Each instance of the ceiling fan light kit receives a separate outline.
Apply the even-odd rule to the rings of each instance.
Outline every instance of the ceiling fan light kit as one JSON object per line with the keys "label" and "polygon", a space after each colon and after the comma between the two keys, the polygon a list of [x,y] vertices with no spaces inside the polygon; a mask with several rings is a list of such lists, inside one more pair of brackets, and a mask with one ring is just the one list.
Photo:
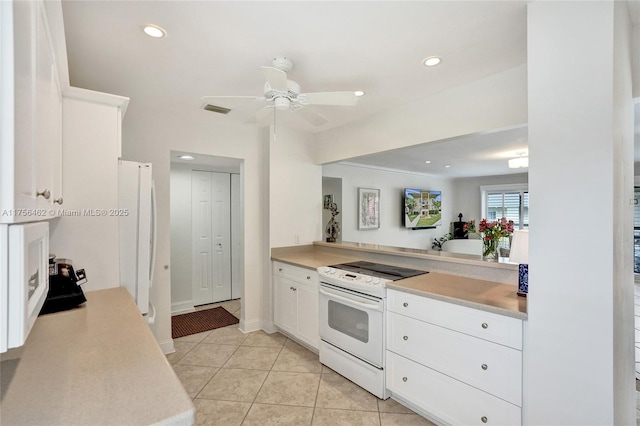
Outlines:
{"label": "ceiling fan light kit", "polygon": [[508,160],[508,164],[509,168],[524,168],[528,167],[528,157],[519,157],[511,159]]}
{"label": "ceiling fan light kit", "polygon": [[[263,89],[263,96],[259,97],[235,96],[205,96],[201,98],[208,106],[210,100],[226,101],[237,99],[244,99],[269,103],[257,112],[254,118],[256,122],[265,118],[270,110],[283,110],[298,111],[305,107],[315,105],[340,106],[353,106],[357,104],[358,97],[364,95],[363,91],[324,92],[308,93],[301,93],[300,85],[294,81],[287,78],[287,73],[293,69],[294,64],[291,59],[284,57],[277,57],[273,59],[271,67],[265,66],[260,67],[265,81]],[[320,115],[310,110],[306,110],[299,116],[315,127],[324,124],[328,121]]]}

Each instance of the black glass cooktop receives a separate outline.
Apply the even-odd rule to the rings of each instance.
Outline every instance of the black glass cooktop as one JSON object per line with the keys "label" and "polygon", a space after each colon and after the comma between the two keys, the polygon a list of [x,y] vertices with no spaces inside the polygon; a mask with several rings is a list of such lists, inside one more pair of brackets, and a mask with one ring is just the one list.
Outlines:
{"label": "black glass cooktop", "polygon": [[412,277],[428,273],[429,272],[424,271],[389,265],[364,261],[357,261],[355,262],[332,265],[330,267],[342,270],[345,270],[365,275],[387,279],[394,281]]}

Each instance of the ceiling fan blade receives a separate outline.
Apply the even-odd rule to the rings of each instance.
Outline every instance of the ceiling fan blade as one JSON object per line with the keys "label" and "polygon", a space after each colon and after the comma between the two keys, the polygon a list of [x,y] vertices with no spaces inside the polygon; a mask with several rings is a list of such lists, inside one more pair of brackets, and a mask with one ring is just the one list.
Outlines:
{"label": "ceiling fan blade", "polygon": [[285,72],[276,68],[264,66],[261,67],[265,80],[268,82],[272,89],[283,92],[288,92],[287,77]]}
{"label": "ceiling fan blade", "polygon": [[248,103],[255,100],[265,100],[265,97],[247,96],[204,96],[200,98],[205,104],[211,104],[231,109],[234,109],[240,106]]}
{"label": "ceiling fan blade", "polygon": [[352,106],[357,104],[359,98],[352,92],[347,91],[345,92],[324,92],[300,94],[297,98],[302,104],[317,105],[333,105]]}
{"label": "ceiling fan blade", "polygon": [[252,124],[259,123],[266,119],[266,118],[270,116],[274,108],[271,106],[266,106],[256,112],[252,117],[245,121],[245,123]]}
{"label": "ceiling fan blade", "polygon": [[308,122],[314,126],[319,126],[324,124],[328,122],[326,118],[306,108],[302,108],[294,112],[297,114]]}

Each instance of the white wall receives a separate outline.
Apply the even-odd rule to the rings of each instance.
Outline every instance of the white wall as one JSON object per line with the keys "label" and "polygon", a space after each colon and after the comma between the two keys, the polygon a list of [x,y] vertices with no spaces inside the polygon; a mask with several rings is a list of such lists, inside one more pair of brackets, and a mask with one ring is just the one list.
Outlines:
{"label": "white wall", "polygon": [[[118,123],[120,112],[118,107],[64,97],[63,105],[63,203],[59,208],[72,213],[80,212],[84,209],[118,209]],[[72,259],[75,268],[85,268],[88,281],[83,287],[84,291],[96,290],[120,286],[119,265],[119,225],[117,216],[64,216],[50,222],[50,251],[59,257]]]}
{"label": "white wall", "polygon": [[[338,164],[323,165],[323,176],[342,178],[342,200],[343,204],[341,214],[342,240],[345,241],[424,249],[431,249],[431,244],[434,238],[439,238],[449,232],[450,222],[457,220],[451,209],[453,192],[453,187],[450,180],[420,175]],[[403,188],[410,188],[442,191],[442,225],[432,229],[413,230],[404,228],[403,221],[404,208],[403,201]],[[375,230],[357,230],[357,191],[358,187],[375,188],[380,190],[380,228]]]}
{"label": "white wall", "polygon": [[[625,2],[530,2],[528,7],[529,147],[529,188],[531,195],[530,220],[530,284],[528,302],[528,348],[525,360],[525,423],[536,425],[567,424],[578,425],[635,424],[633,356],[633,276],[627,265],[632,259],[632,244],[626,242],[631,236],[631,190],[633,183],[631,135],[634,126],[619,116],[631,117],[630,70],[626,61],[630,52],[617,36],[614,51],[614,33],[629,26],[623,20],[614,19],[614,8],[626,8]],[[548,214],[551,208],[563,215]]]}
{"label": "white wall", "polygon": [[[170,150],[182,151],[234,158],[245,160],[241,168],[244,205],[268,206],[268,192],[267,157],[268,138],[264,130],[234,122],[231,118],[214,114],[200,109],[164,111],[154,110],[152,105],[143,105],[134,101],[130,105],[123,126],[123,158],[152,163],[158,203],[158,236],[157,259],[154,283],[151,293],[151,300],[158,309],[158,318],[153,328],[156,336],[165,350],[171,345],[170,314],[171,297],[170,284]],[[268,272],[265,268],[269,255],[265,242],[268,237],[268,223],[266,215],[256,215],[246,208],[244,213],[245,231],[245,294],[240,325],[243,330],[260,329],[263,316],[263,292],[268,283]]]}
{"label": "white wall", "polygon": [[192,226],[191,203],[191,166],[182,164],[172,163],[170,167],[170,218],[171,240],[170,257],[171,311],[176,312],[193,308],[192,295]]}
{"label": "white wall", "polygon": [[463,221],[476,220],[476,224],[483,216],[481,205],[482,202],[481,197],[480,186],[491,185],[528,183],[528,174],[523,174],[517,174],[497,176],[489,176],[465,178],[457,178],[452,181],[452,191],[453,195],[452,206],[452,212],[457,222],[457,214],[463,213]]}
{"label": "white wall", "polygon": [[[269,251],[273,247],[279,247],[310,244],[321,238],[322,201],[320,196],[322,188],[322,167],[315,164],[313,156],[313,141],[311,135],[277,126],[277,133],[275,138],[271,127],[269,150],[269,191],[265,193],[262,200],[253,200],[244,207],[252,217],[269,217],[269,241],[264,250]],[[267,286],[263,294],[264,329],[269,332],[276,331],[272,321],[272,286]],[[264,268],[269,275],[265,278],[270,281],[270,260],[266,258]],[[249,281],[245,277],[245,287]]]}
{"label": "white wall", "polygon": [[[270,221],[271,225],[270,246],[275,247],[291,246],[298,244],[308,244],[321,239],[322,201],[321,193],[322,187],[322,167],[315,164],[313,156],[313,138],[308,134],[289,129],[277,127],[276,141],[272,140],[270,144],[270,191],[269,195],[270,205]],[[267,213],[253,202],[249,208],[255,216]]]}
{"label": "white wall", "polygon": [[318,135],[316,159],[318,163],[324,164],[364,155],[453,137],[520,125],[527,122],[527,75],[526,64],[464,85],[444,91],[433,96],[374,115],[351,125],[341,127]]}

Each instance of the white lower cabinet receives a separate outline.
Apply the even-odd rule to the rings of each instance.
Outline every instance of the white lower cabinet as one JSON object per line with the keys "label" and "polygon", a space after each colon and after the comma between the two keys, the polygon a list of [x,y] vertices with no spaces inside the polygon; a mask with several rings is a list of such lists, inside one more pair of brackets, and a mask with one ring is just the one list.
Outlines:
{"label": "white lower cabinet", "polygon": [[493,396],[423,365],[389,351],[387,351],[386,370],[386,381],[388,389],[394,394],[419,407],[441,420],[452,425],[514,425],[521,424],[521,408]]}
{"label": "white lower cabinet", "polygon": [[313,348],[318,349],[320,340],[318,322],[318,305],[319,301],[318,288],[319,283],[318,276],[316,271],[290,265],[279,262],[273,262],[274,304],[274,324],[283,331],[302,342]]}
{"label": "white lower cabinet", "polygon": [[388,293],[386,372],[387,388],[395,395],[445,423],[472,425],[522,425],[522,320],[490,313],[390,289]]}

